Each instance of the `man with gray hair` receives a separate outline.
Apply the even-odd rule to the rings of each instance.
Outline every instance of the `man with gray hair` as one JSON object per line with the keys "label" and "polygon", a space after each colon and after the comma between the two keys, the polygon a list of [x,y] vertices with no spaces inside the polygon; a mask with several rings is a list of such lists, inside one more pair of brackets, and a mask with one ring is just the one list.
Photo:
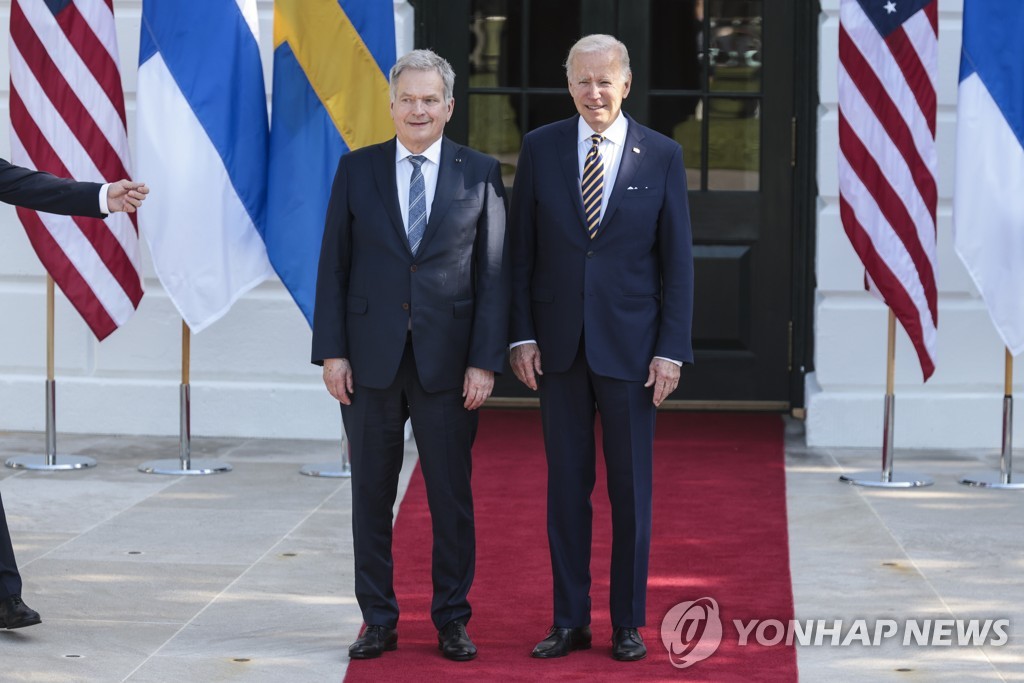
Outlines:
{"label": "man with gray hair", "polygon": [[656,409],[677,386],[682,363],[692,362],[691,333],[693,270],[686,184],[681,146],[620,112],[632,84],[627,47],[610,35],[590,35],[578,41],[570,50],[566,65],[568,87],[579,115],[539,128],[524,137],[515,180],[509,223],[512,254],[511,366],[525,385],[539,392],[548,469],[547,526],[553,573],[554,621],[548,635],[532,650],[535,658],[559,657],[591,646],[590,613],[592,512],[590,499],[595,483],[595,416],[599,411],[612,519],[610,602],[613,658],[630,662],[647,656],[639,629],[644,623],[652,512],[653,445]]}
{"label": "man with gray hair", "polygon": [[465,630],[472,612],[467,598],[475,571],[475,537],[470,475],[477,411],[493,390],[494,374],[504,367],[509,306],[504,193],[498,161],[442,137],[445,125],[452,115],[454,74],[448,62],[429,50],[416,50],[400,58],[390,72],[391,111],[397,137],[341,156],[328,208],[319,264],[313,327],[312,361],[323,366],[323,383],[340,404],[351,455],[355,591],[366,628],[349,649],[350,658],[374,658],[397,647],[398,606],[393,587],[392,522],[404,447],[404,422],[411,419],[431,513],[433,537],[431,617],[438,631],[438,645],[445,657],[458,661],[473,659],[478,651]]}

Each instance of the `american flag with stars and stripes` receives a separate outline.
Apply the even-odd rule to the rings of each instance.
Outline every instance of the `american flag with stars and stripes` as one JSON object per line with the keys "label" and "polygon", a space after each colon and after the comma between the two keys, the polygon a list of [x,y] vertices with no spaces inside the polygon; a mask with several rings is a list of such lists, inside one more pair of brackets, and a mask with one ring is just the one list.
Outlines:
{"label": "american flag with stars and stripes", "polygon": [[839,163],[840,209],[843,226],[865,267],[866,286],[882,298],[907,332],[917,352],[925,381],[934,373],[937,324],[936,250],[937,162],[936,147],[937,0],[842,0],[840,10],[839,61]]}
{"label": "american flag with stars and stripes", "polygon": [[[124,100],[119,70],[112,0],[12,0],[10,24],[10,102],[12,161],[19,165],[85,181],[106,182],[130,178]],[[141,252],[134,214],[116,213],[104,219],[59,216],[18,208],[18,214],[44,267],[84,319],[98,339],[103,339],[129,319],[143,296],[143,286],[140,273]]]}

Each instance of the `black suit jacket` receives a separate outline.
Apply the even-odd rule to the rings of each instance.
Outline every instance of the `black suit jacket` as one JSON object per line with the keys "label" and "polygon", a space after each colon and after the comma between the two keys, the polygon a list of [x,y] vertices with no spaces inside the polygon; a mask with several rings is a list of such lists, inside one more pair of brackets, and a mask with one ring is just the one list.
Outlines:
{"label": "black suit jacket", "polygon": [[436,192],[418,254],[413,257],[400,212],[396,182],[396,141],[392,140],[345,154],[340,160],[329,203],[319,264],[313,326],[312,361],[318,364],[329,358],[349,358],[355,383],[373,388],[386,388],[395,380],[411,319],[412,340],[419,378],[425,390],[433,392],[461,387],[467,366],[501,372],[506,353],[509,300],[504,194],[499,164],[493,158],[443,139]]}
{"label": "black suit jacket", "polygon": [[86,216],[101,218],[107,215],[99,210],[99,193],[102,183],[82,182],[60,178],[44,172],[29,170],[12,164],[0,158],[0,201],[35,210],[58,214]]}
{"label": "black suit jacket", "polygon": [[513,295],[510,341],[537,340],[545,371],[564,372],[576,357],[583,332],[588,366],[599,375],[627,381],[645,381],[654,355],[692,363],[691,326],[693,291],[692,241],[683,158],[680,144],[630,119],[614,187],[595,239],[588,237],[581,196],[577,145],[578,115],[534,130],[525,136],[515,179],[509,223],[512,240]]}

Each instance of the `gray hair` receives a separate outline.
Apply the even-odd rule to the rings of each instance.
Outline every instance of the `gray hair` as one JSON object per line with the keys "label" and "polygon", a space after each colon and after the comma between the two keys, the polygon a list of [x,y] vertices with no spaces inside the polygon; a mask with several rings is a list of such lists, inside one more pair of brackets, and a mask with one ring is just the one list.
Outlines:
{"label": "gray hair", "polygon": [[453,99],[455,72],[448,61],[431,50],[425,49],[417,49],[406,54],[397,61],[390,71],[389,80],[391,101],[394,102],[397,92],[397,85],[399,77],[405,70],[426,71],[436,71],[443,80],[443,95],[446,103]]}
{"label": "gray hair", "polygon": [[627,78],[631,73],[629,55],[626,47],[623,43],[613,36],[605,34],[592,34],[579,39],[570,49],[565,63],[566,75],[571,80],[572,64],[577,56],[584,54],[602,53],[612,51],[616,53],[621,69],[622,77]]}

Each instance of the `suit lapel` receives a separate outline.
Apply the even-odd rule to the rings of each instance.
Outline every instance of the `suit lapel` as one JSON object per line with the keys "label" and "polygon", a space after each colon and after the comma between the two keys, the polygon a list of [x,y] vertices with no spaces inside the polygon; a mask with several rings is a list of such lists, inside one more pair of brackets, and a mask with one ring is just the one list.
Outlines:
{"label": "suit lapel", "polygon": [[558,151],[563,171],[568,187],[568,192],[576,209],[582,229],[586,232],[586,219],[582,202],[579,171],[578,145],[577,134],[579,117],[577,116],[566,121],[561,131],[564,139],[558,147]]}
{"label": "suit lapel", "polygon": [[463,160],[461,156],[462,147],[454,143],[447,138],[443,138],[438,174],[437,183],[428,221],[419,250],[419,254],[423,251],[437,232],[447,212],[462,178],[463,172]]}
{"label": "suit lapel", "polygon": [[642,142],[645,136],[639,125],[632,118],[627,117],[629,124],[614,186],[601,222],[600,231],[603,232],[604,228],[609,224],[627,188],[631,186],[646,153],[646,149]]}
{"label": "suit lapel", "polygon": [[408,247],[408,242],[397,193],[395,158],[396,152],[396,140],[392,139],[378,146],[378,150],[373,159],[373,170],[377,185],[385,208],[395,229],[403,243]]}

